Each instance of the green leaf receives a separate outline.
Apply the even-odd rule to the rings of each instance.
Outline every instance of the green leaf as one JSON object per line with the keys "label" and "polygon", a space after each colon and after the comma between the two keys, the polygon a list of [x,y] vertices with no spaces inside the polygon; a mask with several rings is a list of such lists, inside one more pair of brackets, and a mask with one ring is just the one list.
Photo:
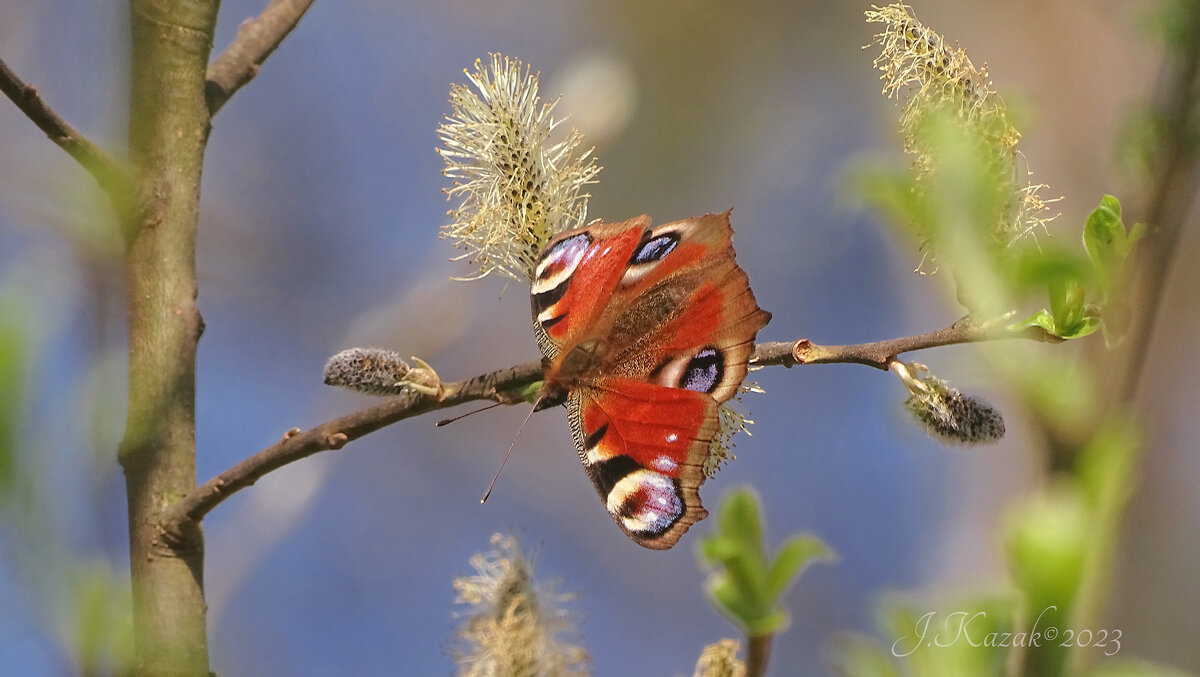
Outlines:
{"label": "green leaf", "polygon": [[1049,311],[1043,309],[1038,311],[1026,319],[1008,326],[1008,330],[1016,332],[1034,326],[1040,327],[1052,334],[1057,335],[1054,318]]}
{"label": "green leaf", "polygon": [[800,571],[813,561],[832,558],[832,551],[820,540],[811,536],[797,536],[786,542],[781,548],[770,568],[767,578],[767,594],[773,599],[779,598],[794,581]]}
{"label": "green leaf", "polygon": [[[1127,231],[1121,219],[1121,210],[1119,201],[1111,195],[1105,195],[1100,204],[1089,216],[1084,227],[1083,242],[1101,291],[1100,307],[1106,342],[1110,347],[1120,342],[1128,328],[1128,307],[1118,302],[1121,296],[1119,287],[1125,283],[1127,261],[1137,241],[1143,237],[1146,231],[1146,224],[1136,224]],[[1096,330],[1090,327],[1081,327],[1070,333],[1077,337],[1085,329]]]}
{"label": "green leaf", "polygon": [[1048,287],[1051,310],[1058,336],[1065,338],[1075,334],[1084,320],[1084,304],[1085,298],[1083,286],[1077,279],[1068,278],[1050,282]]}
{"label": "green leaf", "polygon": [[[1084,225],[1083,241],[1085,249],[1092,263],[1104,293],[1108,295],[1127,251],[1125,228],[1120,218],[1119,202],[1116,211],[1102,202],[1101,206],[1096,208],[1088,217]],[[1104,196],[1106,201],[1112,196]]]}
{"label": "green leaf", "polygon": [[1122,210],[1119,199],[1114,196],[1105,193],[1101,200],[1100,206],[1109,210],[1116,214],[1117,218],[1121,218]]}
{"label": "green leaf", "polygon": [[723,503],[718,520],[719,531],[721,536],[748,546],[760,545],[763,539],[761,519],[759,513],[757,498],[749,490],[740,490],[732,493]]}
{"label": "green leaf", "polygon": [[1056,336],[1066,339],[1083,337],[1100,329],[1102,324],[1087,300],[1088,283],[1093,279],[1092,269],[1082,257],[1061,249],[1041,248],[1027,250],[1018,254],[1016,272],[1018,282],[1025,287],[1034,289],[1041,287],[1047,290],[1049,309],[1040,310],[1022,321],[1009,325],[1009,330],[1018,331],[1033,326],[1037,326]]}
{"label": "green leaf", "polygon": [[738,542],[716,536],[707,538],[701,541],[700,546],[700,554],[703,560],[711,564],[719,564],[733,557],[742,550],[742,546]]}
{"label": "green leaf", "polygon": [[1123,282],[1125,263],[1135,244],[1146,232],[1146,224],[1136,224],[1127,232],[1121,218],[1120,204],[1114,197],[1107,195],[1101,200],[1101,205],[1090,214],[1085,224],[1083,238],[1085,248],[1100,282],[1105,299],[1113,296],[1116,286]]}
{"label": "green leaf", "polygon": [[719,609],[728,615],[740,625],[745,626],[752,620],[755,614],[745,599],[740,588],[727,576],[718,575],[710,582],[708,590],[713,600],[717,604]]}
{"label": "green leaf", "polygon": [[767,573],[761,562],[749,553],[742,552],[724,561],[725,569],[731,581],[737,588],[746,605],[753,611],[745,620],[747,624],[768,611],[770,606],[774,600],[769,598],[767,594]]}
{"label": "green leaf", "polygon": [[1082,338],[1096,332],[1103,327],[1103,323],[1099,317],[1093,316],[1085,316],[1077,322],[1069,329],[1061,330],[1054,335],[1064,339],[1075,339]]}

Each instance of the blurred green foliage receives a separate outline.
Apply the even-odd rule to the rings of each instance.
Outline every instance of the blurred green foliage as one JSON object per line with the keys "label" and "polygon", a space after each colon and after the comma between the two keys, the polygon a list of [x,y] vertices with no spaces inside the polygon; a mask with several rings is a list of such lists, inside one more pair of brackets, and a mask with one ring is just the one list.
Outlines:
{"label": "blurred green foliage", "polygon": [[[999,532],[1011,591],[1000,596],[979,593],[924,609],[913,601],[886,603],[881,620],[882,642],[856,637],[844,641],[837,665],[842,674],[869,676],[914,675],[1135,675],[1172,674],[1165,669],[1140,663],[1104,661],[1120,650],[1120,630],[1099,626],[1125,507],[1132,494],[1142,440],[1137,423],[1122,415],[1099,416],[1102,361],[1079,362],[1072,354],[1010,342],[980,351],[1046,434],[1047,482],[1010,505]],[[1021,193],[1027,197],[1044,186],[1016,186],[997,165],[1011,149],[960,108],[948,114],[937,102],[938,77],[946,77],[947,92],[962,90],[950,67],[934,67],[910,102],[932,98],[927,111],[905,111],[900,124],[908,153],[921,149],[909,172],[863,171],[855,188],[903,232],[915,234],[927,257],[933,251],[939,274],[976,322],[1004,320],[1013,333],[1037,326],[1061,340],[1083,338],[1103,329],[1108,347],[1120,342],[1128,327],[1127,291],[1132,256],[1146,226],[1125,224],[1120,200],[1105,194],[1076,232],[1083,248],[1051,239],[1046,217],[1021,218]],[[1170,0],[1158,18],[1165,42],[1179,49],[1194,49],[1182,37],[1194,35],[1200,4],[1194,0]],[[1156,116],[1142,116],[1137,153],[1143,166],[1151,168],[1161,134]],[[971,637],[941,642],[954,619],[971,619]],[[1011,634],[1008,646],[984,646],[978,640],[989,632]],[[903,27],[929,45],[941,44],[929,29]],[[989,90],[974,98],[978,106],[999,105]],[[1009,224],[1008,238],[997,238],[997,224]],[[1010,321],[1017,312],[1026,319]]]}
{"label": "blurred green foliage", "polygon": [[910,173],[865,170],[858,175],[855,190],[904,230],[923,237],[922,246],[936,252],[937,271],[952,280],[954,295],[974,318],[985,321],[1010,314],[1041,295],[1046,305],[1010,327],[1015,332],[1035,325],[1062,339],[1082,338],[1099,330],[1112,304],[1125,275],[1128,258],[1145,228],[1139,224],[1128,231],[1121,220],[1121,207],[1117,198],[1106,194],[1083,227],[1084,252],[1075,251],[1059,245],[1038,241],[1034,231],[1014,233],[1014,239],[998,246],[994,224],[1007,220],[1013,201],[998,190],[991,167],[995,154],[953,116],[930,116],[922,130],[928,155],[936,160],[936,166],[916,168]]}
{"label": "blurred green foliage", "polygon": [[1113,675],[1176,675],[1173,671],[1146,663],[1101,661],[1089,672],[1080,651],[1094,659],[1114,657],[1122,648],[1121,630],[1096,625],[1097,609],[1103,598],[1116,539],[1114,526],[1132,492],[1132,471],[1142,442],[1133,424],[1117,418],[1099,430],[1081,452],[1078,473],[1059,475],[1049,487],[1018,500],[1009,510],[1003,526],[1004,553],[1013,588],[1008,594],[980,593],[934,602],[900,598],[885,601],[878,617],[882,640],[852,635],[841,642],[834,662],[839,674],[857,677],[1035,675],[1039,677],[1072,674]]}
{"label": "blurred green foliage", "polygon": [[1179,51],[1190,47],[1193,25],[1200,13],[1200,0],[1165,0],[1150,13],[1149,20],[1152,32],[1168,47]]}
{"label": "blurred green foliage", "polygon": [[61,632],[67,645],[73,648],[73,654],[82,674],[124,674],[132,666],[134,637],[131,596],[127,574],[113,571],[105,561],[79,561],[67,575],[67,595],[64,608],[59,615]]}
{"label": "blurred green foliage", "polygon": [[[90,444],[76,451],[69,465],[59,467],[38,426],[39,420],[31,420],[28,404],[35,386],[31,381],[42,359],[48,359],[43,348],[46,323],[53,325],[59,306],[46,300],[43,290],[25,277],[26,268],[15,268],[0,283],[0,516],[5,532],[19,543],[6,562],[23,582],[34,613],[33,622],[46,625],[57,639],[64,658],[81,674],[127,674],[132,662],[133,632],[130,587],[127,571],[114,570],[108,563],[70,545],[69,529],[78,525],[69,506],[47,486],[73,472],[88,479],[113,468],[112,448],[99,441],[116,435],[84,436]],[[81,375],[77,384],[80,406],[71,416],[53,422],[61,426],[77,425],[93,434],[97,422],[111,428],[113,418],[120,422],[119,400],[111,397],[112,381],[102,382],[98,375],[114,372],[97,366],[96,372]],[[59,476],[49,477],[52,467]]]}
{"label": "blurred green foliage", "polygon": [[25,373],[28,362],[27,338],[23,328],[23,315],[17,305],[12,303],[0,303],[0,496],[8,497],[14,484],[19,440],[19,428],[24,408]]}
{"label": "blurred green foliage", "polygon": [[832,557],[832,552],[818,539],[811,536],[795,536],[785,541],[773,559],[767,555],[759,501],[751,490],[742,488],[731,491],[722,502],[718,515],[716,533],[701,540],[700,557],[705,564],[716,567],[707,585],[710,598],[716,607],[750,637],[769,635],[780,631],[786,627],[789,618],[779,601],[806,566],[812,562]]}

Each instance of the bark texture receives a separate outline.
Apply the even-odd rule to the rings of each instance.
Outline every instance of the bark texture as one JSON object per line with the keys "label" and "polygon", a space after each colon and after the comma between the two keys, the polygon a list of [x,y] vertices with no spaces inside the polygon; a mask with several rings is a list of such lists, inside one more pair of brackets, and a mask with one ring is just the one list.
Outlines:
{"label": "bark texture", "polygon": [[137,675],[208,675],[206,607],[203,595],[203,538],[199,527],[168,540],[159,526],[163,510],[195,487],[195,449],[194,438],[196,346],[204,325],[196,305],[195,246],[202,164],[211,121],[205,98],[205,76],[219,2],[215,0],[131,0],[132,34],[129,151],[134,183],[134,205],[126,225],[128,240],[126,275],[130,348],[128,421],[119,456],[127,484]]}

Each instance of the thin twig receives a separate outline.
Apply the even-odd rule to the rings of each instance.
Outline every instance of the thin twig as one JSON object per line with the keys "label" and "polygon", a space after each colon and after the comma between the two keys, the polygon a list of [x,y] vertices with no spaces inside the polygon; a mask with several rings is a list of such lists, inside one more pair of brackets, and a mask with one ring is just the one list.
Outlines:
{"label": "thin twig", "polygon": [[286,433],[279,441],[237,464],[201,485],[165,511],[162,522],[167,533],[175,535],[187,533],[191,522],[199,522],[210,511],[235,492],[252,485],[265,474],[286,465],[322,451],[340,448],[349,442],[400,420],[475,400],[499,398],[500,394],[534,382],[542,377],[541,362],[533,362],[445,385],[441,399],[412,393],[401,395],[364,409],[330,420],[304,432],[295,429]]}
{"label": "thin twig", "polygon": [[748,637],[746,672],[746,677],[765,677],[774,636],[774,633],[762,635],[752,635]]}
{"label": "thin twig", "polygon": [[234,41],[207,69],[206,98],[210,114],[214,116],[236,91],[256,77],[262,64],[296,26],[314,0],[272,0],[258,17],[243,22]]}
{"label": "thin twig", "polygon": [[[412,393],[401,395],[353,413],[330,420],[306,431],[291,430],[275,443],[209,480],[164,511],[162,525],[168,535],[188,534],[214,508],[235,492],[252,485],[268,472],[322,451],[340,448],[349,442],[403,419],[477,400],[486,399],[512,401],[506,394],[542,379],[541,362],[531,362],[446,385],[440,398]],[[822,347],[807,340],[759,344],[751,360],[763,366],[779,365],[852,363],[866,365],[886,370],[888,361],[901,353],[947,345],[1005,339],[1029,339],[1046,342],[1060,341],[1039,328],[1014,331],[992,323],[980,325],[962,319],[949,327],[922,335],[864,344]]]}
{"label": "thin twig", "polygon": [[113,202],[120,216],[124,215],[125,206],[129,204],[132,183],[125,168],[63,119],[42,99],[37,89],[22,80],[0,59],[0,90],[57,145],[64,150],[92,175]]}
{"label": "thin twig", "polygon": [[[814,344],[804,338],[791,345],[793,364],[822,364],[851,363],[864,365],[887,371],[892,360],[900,354],[924,349],[949,345],[1019,338],[1051,343],[1057,343],[1063,340],[1036,326],[1015,331],[1008,329],[1005,322],[999,321],[979,324],[965,317],[947,328],[920,335],[864,344],[837,346],[825,346]],[[760,345],[756,354],[772,347],[777,344]],[[769,360],[758,358],[762,364],[772,364]]]}

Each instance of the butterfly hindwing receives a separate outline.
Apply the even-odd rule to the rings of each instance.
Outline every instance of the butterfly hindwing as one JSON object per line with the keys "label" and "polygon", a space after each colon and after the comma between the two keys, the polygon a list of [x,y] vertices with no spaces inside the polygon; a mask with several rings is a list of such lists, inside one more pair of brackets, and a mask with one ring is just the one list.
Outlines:
{"label": "butterfly hindwing", "polygon": [[711,398],[692,391],[665,388],[647,383],[613,379],[594,386],[577,388],[568,396],[568,420],[581,461],[612,518],[632,540],[646,547],[663,550],[672,546],[690,525],[707,516],[697,491],[704,478],[702,464],[717,426],[716,403]]}

